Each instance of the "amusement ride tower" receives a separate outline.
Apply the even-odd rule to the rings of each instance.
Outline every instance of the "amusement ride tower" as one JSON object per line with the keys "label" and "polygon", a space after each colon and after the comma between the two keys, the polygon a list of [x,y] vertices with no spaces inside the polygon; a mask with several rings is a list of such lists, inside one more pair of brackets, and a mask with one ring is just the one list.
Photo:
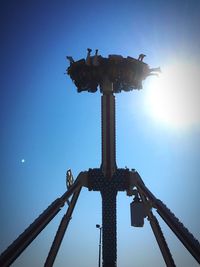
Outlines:
{"label": "amusement ride tower", "polygon": [[68,207],[66,214],[62,218],[44,266],[47,267],[53,266],[56,256],[70,220],[81,190],[83,186],[91,190],[100,192],[102,199],[102,255],[103,267],[117,267],[117,261],[116,204],[117,193],[125,190],[128,196],[134,196],[134,200],[131,204],[131,225],[135,227],[143,227],[145,217],[149,220],[153,232],[167,267],[172,267],[176,266],[158,221],[152,210],[154,208],[195,259],[200,263],[200,244],[187,229],[166,206],[161,200],[157,199],[145,185],[137,171],[117,167],[116,160],[115,125],[115,94],[124,91],[129,91],[137,89],[142,89],[142,81],[150,75],[157,75],[161,68],[150,68],[143,60],[145,56],[144,54],[139,55],[138,59],[130,57],[125,58],[119,55],[110,55],[106,58],[98,55],[98,49],[93,57],[91,54],[91,49],[88,49],[87,57],[78,61],[74,61],[72,57],[66,57],[70,62],[67,72],[76,86],[78,92],[86,91],[94,93],[99,89],[102,94],[101,99],[102,148],[102,160],[100,168],[89,168],[89,170],[80,173],[75,181],[70,170],[67,171],[67,190],[61,197],[56,199],[8,248],[0,255],[0,267],[10,266],[23,251],[58,213],[67,201]]}

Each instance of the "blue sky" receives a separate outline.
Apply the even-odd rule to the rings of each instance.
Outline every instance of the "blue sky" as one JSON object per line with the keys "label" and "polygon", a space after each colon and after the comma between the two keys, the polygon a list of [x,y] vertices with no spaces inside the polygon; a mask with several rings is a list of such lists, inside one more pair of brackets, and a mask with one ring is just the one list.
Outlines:
{"label": "blue sky", "polygon": [[[101,55],[118,54],[135,57],[142,53],[147,55],[145,61],[152,67],[161,66],[163,78],[166,72],[171,73],[173,80],[164,80],[162,85],[156,77],[144,81],[144,90],[116,94],[117,120],[117,167],[135,168],[139,172],[149,189],[159,198],[163,200],[196,237],[200,240],[200,228],[199,223],[200,213],[198,200],[199,192],[200,125],[199,112],[199,57],[200,40],[199,33],[200,19],[199,15],[200,1],[127,1],[20,1],[4,1],[0,2],[1,30],[0,123],[1,127],[0,150],[1,155],[0,168],[1,177],[0,182],[1,191],[0,200],[1,215],[0,228],[0,250],[2,251],[56,198],[65,192],[65,174],[67,169],[71,168],[75,177],[81,171],[101,166],[101,142],[100,93],[93,94],[85,93],[78,94],[70,78],[64,74],[68,65],[66,55],[73,56],[75,60],[85,57],[87,48],[98,49]],[[99,232],[95,227],[96,223],[101,223],[101,199],[99,194],[83,189],[61,248],[54,266],[96,266],[98,259],[98,244]],[[130,227],[129,203],[133,200],[124,193],[118,193],[118,266],[125,267],[138,266],[165,266],[151,229],[147,221],[144,228],[138,229]],[[13,266],[42,266],[49,249],[59,222],[66,209],[66,206],[60,213],[32,244],[16,261]],[[182,267],[199,266],[195,261],[160,219],[161,225],[177,265]],[[158,98],[158,92],[168,93],[166,85],[171,84],[173,88],[172,94],[165,97],[166,102]],[[156,103],[164,103],[172,113],[165,113],[166,109],[158,108]],[[158,86],[152,85],[155,79]],[[175,71],[179,66],[180,74]]]}

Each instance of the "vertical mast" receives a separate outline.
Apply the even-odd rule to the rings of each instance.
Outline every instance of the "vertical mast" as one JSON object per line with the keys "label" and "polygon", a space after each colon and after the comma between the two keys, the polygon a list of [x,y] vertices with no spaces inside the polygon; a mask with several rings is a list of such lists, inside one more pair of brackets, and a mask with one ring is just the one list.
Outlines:
{"label": "vertical mast", "polygon": [[102,160],[101,169],[103,173],[104,177],[104,184],[101,189],[102,203],[102,218],[103,240],[103,246],[102,250],[103,258],[103,267],[116,267],[117,255],[117,248],[116,211],[116,204],[117,190],[113,188],[112,181],[112,177],[115,172],[117,168],[116,163],[116,156],[115,133],[115,97],[113,94],[113,86],[111,81],[106,77],[101,87],[103,94],[101,98],[102,126]]}
{"label": "vertical mast", "polygon": [[102,88],[103,94],[101,98],[101,108],[102,116],[101,114],[102,126],[102,161],[101,168],[103,173],[106,178],[111,179],[112,175],[113,175],[117,168],[116,161],[116,154],[115,133],[115,97],[113,94],[113,88],[112,83],[108,79],[104,79],[104,81],[102,85]]}

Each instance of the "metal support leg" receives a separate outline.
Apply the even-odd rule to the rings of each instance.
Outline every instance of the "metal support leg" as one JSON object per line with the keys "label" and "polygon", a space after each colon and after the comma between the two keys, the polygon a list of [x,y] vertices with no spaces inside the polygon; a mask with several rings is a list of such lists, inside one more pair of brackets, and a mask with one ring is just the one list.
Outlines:
{"label": "metal support leg", "polygon": [[82,176],[75,181],[75,182],[68,191],[64,193],[61,197],[55,200],[37,219],[18,237],[0,256],[0,266],[2,267],[6,267],[11,265],[17,258],[39,234],[53,218],[54,218],[64,205],[67,199],[73,194],[76,189],[80,186]]}
{"label": "metal support leg", "polygon": [[197,261],[200,265],[200,244],[199,242],[179,220],[166,206],[162,201],[158,200],[157,201],[156,205],[157,207],[157,211],[158,213],[165,222],[175,234],[183,244],[186,248]]}
{"label": "metal support leg", "polygon": [[151,227],[156,239],[161,252],[167,267],[176,267],[175,263],[171,254],[170,250],[168,246],[161,228],[158,221],[156,217],[150,209],[149,210],[148,203],[149,205],[147,198],[142,194],[140,190],[138,190],[140,194],[140,196],[144,204],[146,204],[147,216],[150,223]]}
{"label": "metal support leg", "polygon": [[167,267],[176,267],[175,263],[172,257],[171,253],[167,244],[164,236],[158,221],[156,217],[152,214],[152,211],[148,217],[152,229],[158,244],[164,260],[166,264]]}
{"label": "metal support leg", "polygon": [[198,241],[189,231],[179,220],[167,207],[163,202],[155,197],[145,185],[142,181],[138,173],[136,172],[135,171],[136,178],[137,180],[136,185],[142,193],[143,194],[150,200],[154,208],[156,208],[158,213],[183,244],[186,248],[197,261],[199,264],[200,262],[200,244]]}
{"label": "metal support leg", "polygon": [[78,198],[81,190],[81,188],[80,186],[74,194],[70,202],[68,209],[66,213],[63,217],[60,224],[56,234],[50,250],[48,256],[44,265],[44,267],[52,267],[56,257],[62,241],[67,228],[72,214]]}

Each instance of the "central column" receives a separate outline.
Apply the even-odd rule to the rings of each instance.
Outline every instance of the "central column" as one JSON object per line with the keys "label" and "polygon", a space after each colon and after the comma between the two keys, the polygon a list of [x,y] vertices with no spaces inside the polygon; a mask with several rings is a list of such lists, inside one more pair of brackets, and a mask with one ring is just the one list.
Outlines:
{"label": "central column", "polygon": [[102,249],[103,259],[103,267],[116,267],[117,257],[117,242],[116,219],[116,204],[117,190],[113,187],[112,178],[117,169],[116,162],[116,156],[115,133],[115,97],[113,94],[113,88],[112,84],[109,79],[105,79],[101,86],[101,88],[103,95],[101,99],[102,119],[102,160],[101,169],[104,175],[104,180],[103,185],[101,190],[102,202],[102,215],[103,245]]}
{"label": "central column", "polygon": [[103,267],[116,267],[117,257],[117,242],[116,211],[116,200],[117,192],[113,190],[112,186],[108,186],[108,187],[101,191],[102,201],[102,221],[103,239],[102,237],[103,243],[102,251],[103,257]]}
{"label": "central column", "polygon": [[103,83],[101,89],[102,87],[103,94],[101,98],[101,112],[102,112],[101,116],[102,122],[101,121],[102,129],[102,161],[101,168],[103,173],[106,178],[111,179],[117,168],[116,163],[116,159],[115,128],[115,97],[113,94],[113,87],[111,82],[107,79],[105,79]]}

